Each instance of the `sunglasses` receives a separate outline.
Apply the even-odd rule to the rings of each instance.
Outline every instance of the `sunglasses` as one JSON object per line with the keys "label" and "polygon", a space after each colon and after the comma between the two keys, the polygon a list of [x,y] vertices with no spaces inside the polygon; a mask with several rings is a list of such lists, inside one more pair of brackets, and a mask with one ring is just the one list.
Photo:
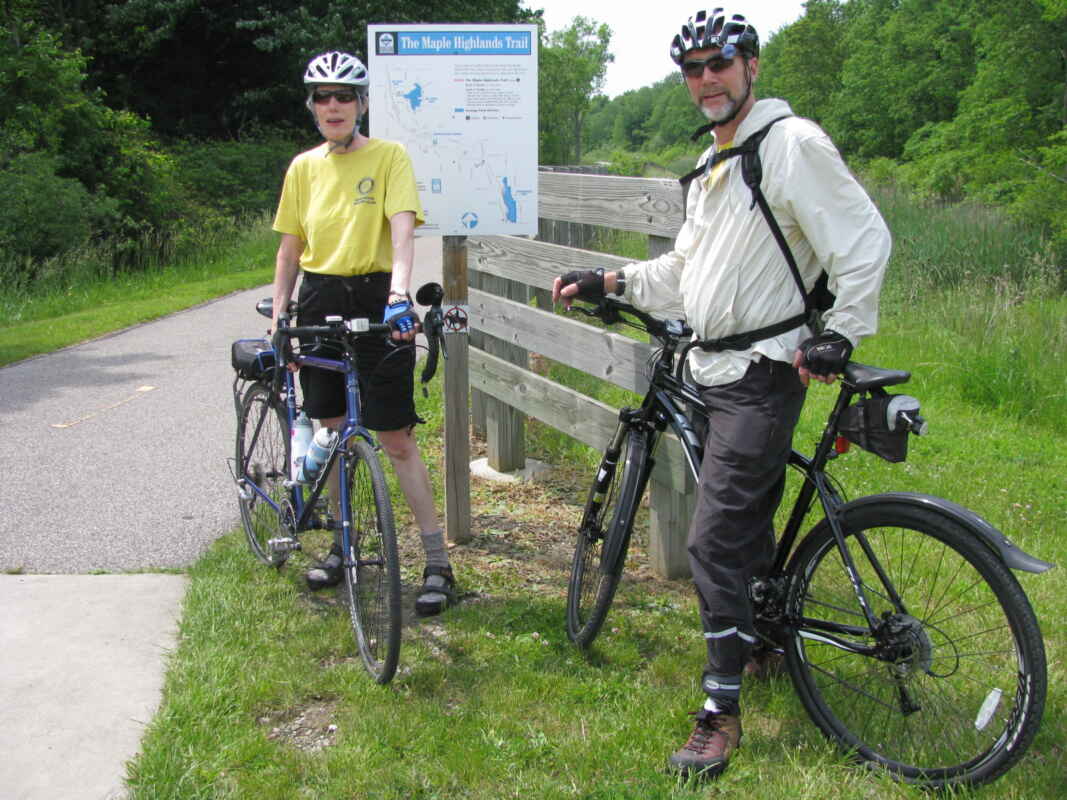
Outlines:
{"label": "sunglasses", "polygon": [[[689,78],[698,78],[702,76],[706,68],[715,73],[723,72],[730,67],[737,50],[731,45],[727,45],[722,52],[701,60],[690,60],[682,63],[681,68],[684,75]],[[728,47],[730,52],[725,52]]]}
{"label": "sunglasses", "polygon": [[315,104],[325,104],[332,98],[343,104],[352,103],[357,99],[358,94],[351,90],[317,90],[312,93],[312,99]]}

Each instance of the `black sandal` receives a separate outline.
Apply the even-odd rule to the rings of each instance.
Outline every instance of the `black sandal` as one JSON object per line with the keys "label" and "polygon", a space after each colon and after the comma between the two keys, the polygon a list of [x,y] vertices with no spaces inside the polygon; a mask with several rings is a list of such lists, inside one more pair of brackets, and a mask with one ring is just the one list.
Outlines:
{"label": "black sandal", "polygon": [[342,552],[339,546],[335,544],[326,558],[316,566],[309,569],[305,575],[309,588],[315,590],[335,586],[341,582],[343,575],[343,559]]}
{"label": "black sandal", "polygon": [[432,616],[440,613],[456,602],[455,579],[451,566],[443,567],[428,565],[423,571],[423,585],[417,598],[415,607],[417,615],[424,616]]}

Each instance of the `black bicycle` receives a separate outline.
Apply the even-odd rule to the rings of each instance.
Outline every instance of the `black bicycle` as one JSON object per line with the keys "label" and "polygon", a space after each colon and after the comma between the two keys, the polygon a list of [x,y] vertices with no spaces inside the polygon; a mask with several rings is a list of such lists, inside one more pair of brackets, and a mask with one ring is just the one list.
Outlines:
{"label": "black bicycle", "polygon": [[[391,499],[373,436],[362,424],[355,342],[360,336],[388,336],[392,328],[386,324],[373,324],[364,319],[327,318],[322,326],[291,326],[290,319],[299,309],[294,301],[279,317],[272,341],[242,339],[233,344],[234,398],[237,415],[236,451],[233,470],[243,526],[253,555],[266,564],[280,568],[294,551],[302,550],[301,534],[313,530],[340,531],[344,580],[354,639],[367,670],[378,683],[387,683],[394,675],[398,664],[402,616],[399,560]],[[299,482],[291,461],[291,435],[299,410],[292,372],[286,367],[289,362],[343,373],[346,385],[346,419],[317,478],[309,486]],[[421,287],[415,300],[430,308],[422,319],[429,351],[421,376],[423,385],[433,377],[443,342],[442,287],[432,282]],[[328,474],[337,462],[340,513],[334,517],[324,496]],[[273,300],[267,297],[256,305],[257,312],[271,319]]]}
{"label": "black bicycle", "polygon": [[[892,461],[904,460],[908,436],[926,431],[917,400],[885,389],[909,381],[910,373],[853,363],[846,367],[838,396],[811,458],[793,450],[788,463],[803,477],[768,576],[750,585],[760,647],[783,655],[793,684],[809,716],[824,734],[859,761],[883,768],[899,780],[930,786],[991,781],[1020,760],[1040,726],[1046,695],[1046,661],[1042,637],[1034,612],[1012,569],[1041,573],[1053,566],[1023,552],[977,514],[945,499],[914,493],[885,493],[846,501],[841,487],[824,469],[853,442]],[[692,423],[707,420],[707,408],[683,371],[693,332],[681,322],[658,320],[632,307],[607,298],[594,308],[572,307],[609,324],[622,322],[652,335],[661,346],[650,362],[650,384],[640,408],[624,408],[593,481],[580,524],[569,583],[566,613],[568,636],[582,648],[591,644],[604,622],[620,580],[636,514],[655,460],[656,445],[668,427],[677,435],[688,470],[697,477],[704,447]],[[801,526],[816,501],[824,516],[798,541]]]}

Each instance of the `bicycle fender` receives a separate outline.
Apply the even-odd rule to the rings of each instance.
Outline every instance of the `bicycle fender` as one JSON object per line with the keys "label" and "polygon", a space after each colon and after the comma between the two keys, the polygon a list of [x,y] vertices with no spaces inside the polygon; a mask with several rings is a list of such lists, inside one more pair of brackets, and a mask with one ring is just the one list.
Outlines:
{"label": "bicycle fender", "polygon": [[918,493],[896,492],[867,496],[851,501],[840,507],[839,513],[843,514],[853,508],[876,504],[893,502],[932,510],[959,524],[986,544],[1009,568],[1037,574],[1044,573],[1055,565],[1030,555],[1016,546],[1000,531],[974,511],[946,499]]}

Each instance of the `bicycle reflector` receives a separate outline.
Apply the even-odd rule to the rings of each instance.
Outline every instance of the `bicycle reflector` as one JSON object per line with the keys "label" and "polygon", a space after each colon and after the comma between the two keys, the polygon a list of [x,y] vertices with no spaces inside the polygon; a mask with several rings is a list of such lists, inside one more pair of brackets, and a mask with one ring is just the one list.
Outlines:
{"label": "bicycle reflector", "polygon": [[851,442],[845,437],[840,435],[836,437],[834,447],[835,451],[840,454],[845,454],[850,450]]}

